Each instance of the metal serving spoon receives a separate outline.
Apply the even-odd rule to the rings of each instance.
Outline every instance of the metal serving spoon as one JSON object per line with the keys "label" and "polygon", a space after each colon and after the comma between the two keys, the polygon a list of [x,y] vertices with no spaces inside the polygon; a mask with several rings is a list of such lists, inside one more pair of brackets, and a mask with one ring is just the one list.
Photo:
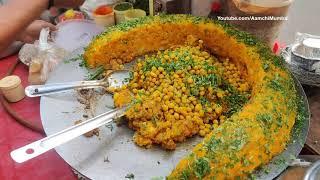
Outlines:
{"label": "metal serving spoon", "polygon": [[105,78],[101,80],[85,81],[80,81],[61,83],[57,83],[42,85],[35,85],[27,86],[25,89],[25,94],[29,97],[35,97],[52,94],[58,93],[74,89],[94,88],[99,87],[113,87],[115,88],[120,87],[126,83],[127,83],[126,78],[130,78],[129,77],[130,70],[117,70],[108,74]]}
{"label": "metal serving spoon", "polygon": [[10,153],[13,160],[18,163],[21,163],[36,157],[54,148],[67,142],[88,132],[103,125],[113,122],[113,120],[122,116],[123,116],[128,106],[123,106],[125,107],[115,109],[110,111],[88,120],[51,135],[30,144],[15,150]]}

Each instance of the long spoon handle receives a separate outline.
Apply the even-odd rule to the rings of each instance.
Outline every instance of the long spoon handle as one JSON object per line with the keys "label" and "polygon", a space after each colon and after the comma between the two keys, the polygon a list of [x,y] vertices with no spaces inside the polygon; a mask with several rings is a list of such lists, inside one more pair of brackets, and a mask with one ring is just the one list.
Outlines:
{"label": "long spoon handle", "polygon": [[92,88],[100,86],[105,86],[106,84],[106,82],[100,81],[74,81],[76,82],[58,83],[42,85],[32,85],[25,88],[25,94],[29,97],[35,97],[52,94],[58,93],[73,89],[86,88]]}
{"label": "long spoon handle", "polygon": [[88,132],[105,124],[111,123],[114,119],[123,116],[125,111],[128,107],[121,107],[123,108],[118,108],[105,113],[76,125],[73,126],[42,139],[20,148],[13,151],[10,154],[13,160],[19,163],[21,163],[31,159],[40,155],[50,150],[71,140]]}

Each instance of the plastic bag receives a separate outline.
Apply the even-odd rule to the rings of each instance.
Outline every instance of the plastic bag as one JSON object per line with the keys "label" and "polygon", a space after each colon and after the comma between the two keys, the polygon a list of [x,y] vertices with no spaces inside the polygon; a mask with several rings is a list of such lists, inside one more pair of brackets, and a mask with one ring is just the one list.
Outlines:
{"label": "plastic bag", "polygon": [[40,34],[39,41],[36,41],[34,45],[35,46],[37,50],[36,55],[32,57],[29,69],[29,77],[28,79],[30,84],[41,84],[45,83],[48,78],[49,74],[59,63],[67,54],[65,50],[58,47],[52,42],[48,39],[50,39],[50,33],[49,28],[46,28],[41,30]]}

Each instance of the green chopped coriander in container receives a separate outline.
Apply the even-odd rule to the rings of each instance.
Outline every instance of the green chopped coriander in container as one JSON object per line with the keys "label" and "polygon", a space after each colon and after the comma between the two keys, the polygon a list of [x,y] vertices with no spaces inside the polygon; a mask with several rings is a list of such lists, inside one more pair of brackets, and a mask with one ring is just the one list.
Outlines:
{"label": "green chopped coriander in container", "polygon": [[125,21],[125,19],[124,15],[127,10],[132,9],[133,9],[133,5],[131,3],[127,2],[120,2],[122,3],[118,3],[113,6],[113,9],[115,13],[116,24],[118,24],[124,21]]}

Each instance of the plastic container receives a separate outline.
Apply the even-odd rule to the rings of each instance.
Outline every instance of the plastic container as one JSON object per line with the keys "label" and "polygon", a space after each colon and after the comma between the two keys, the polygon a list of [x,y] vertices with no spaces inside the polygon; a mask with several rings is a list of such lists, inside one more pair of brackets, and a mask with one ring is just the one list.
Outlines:
{"label": "plastic container", "polygon": [[124,15],[125,17],[125,21],[131,20],[137,18],[143,17],[146,16],[146,12],[144,10],[138,9],[130,9],[132,10],[127,10]]}
{"label": "plastic container", "polygon": [[25,97],[24,89],[21,83],[21,79],[17,76],[15,75],[11,75],[13,76],[7,76],[4,78],[0,80],[0,88],[5,98],[10,102],[17,102],[21,100]]}
{"label": "plastic container", "polygon": [[223,16],[230,18],[226,21],[235,25],[240,29],[248,32],[254,35],[262,40],[272,46],[279,33],[280,28],[282,24],[287,18],[287,13],[289,8],[293,1],[294,0],[229,0],[225,1],[222,1],[222,6],[224,10]]}
{"label": "plastic container", "polygon": [[122,3],[118,3],[113,6],[113,10],[115,14],[116,25],[117,24],[118,24],[124,21],[125,21],[125,17],[124,15],[127,10],[132,9],[133,9],[133,5],[131,3],[125,2],[120,2]]}
{"label": "plastic container", "polygon": [[86,19],[86,18],[85,14],[79,11],[76,11],[71,9],[67,11],[59,16],[55,19],[55,23],[58,24],[65,21],[73,20],[78,19],[82,20]]}
{"label": "plastic container", "polygon": [[104,27],[109,27],[115,25],[115,16],[112,8],[106,5],[102,5],[95,9],[92,15],[94,20],[97,25]]}

